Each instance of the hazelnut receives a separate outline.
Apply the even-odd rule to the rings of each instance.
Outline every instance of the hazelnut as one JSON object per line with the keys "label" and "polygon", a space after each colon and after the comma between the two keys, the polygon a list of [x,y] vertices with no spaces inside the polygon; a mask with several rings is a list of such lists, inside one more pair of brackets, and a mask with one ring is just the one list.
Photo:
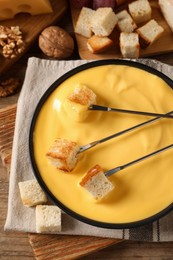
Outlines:
{"label": "hazelnut", "polygon": [[39,37],[39,46],[43,53],[48,56],[51,57],[59,59],[64,59],[69,57],[72,55],[74,48],[74,41],[72,37],[63,29],[57,26],[51,26],[46,28],[41,32],[41,33]]}

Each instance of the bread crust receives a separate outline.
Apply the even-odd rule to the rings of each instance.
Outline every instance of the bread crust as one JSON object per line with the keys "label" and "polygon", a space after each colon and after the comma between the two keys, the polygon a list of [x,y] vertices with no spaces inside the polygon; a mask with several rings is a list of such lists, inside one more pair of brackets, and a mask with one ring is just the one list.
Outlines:
{"label": "bread crust", "polygon": [[18,183],[21,197],[23,204],[24,205],[30,207],[40,204],[43,204],[47,202],[47,198],[45,194],[39,185],[36,179],[34,179],[30,180],[21,182]]}
{"label": "bread crust", "polygon": [[82,105],[90,105],[91,103],[95,103],[96,96],[94,92],[91,89],[84,85],[83,84],[80,88],[80,86],[75,88],[73,93],[71,93],[68,97],[68,99],[72,102]]}
{"label": "bread crust", "polygon": [[[137,58],[139,57],[140,47],[139,41],[138,34],[133,32],[131,33],[127,33],[121,32],[120,37],[120,47],[121,53],[124,58]],[[128,43],[128,37],[134,37],[135,35],[135,37],[133,45]]]}
{"label": "bread crust", "polygon": [[97,164],[98,165],[96,165],[89,169],[85,176],[84,176],[80,182],[80,185],[83,186],[89,181],[87,180],[89,180],[94,176],[103,171],[101,167]]}
{"label": "bread crust", "polygon": [[[147,47],[159,38],[164,31],[163,27],[158,24],[158,23],[153,19],[151,20],[143,26],[137,29],[136,31],[139,35],[139,41],[142,48],[146,48]],[[151,36],[149,34],[153,30],[153,34],[151,39]],[[152,29],[154,28],[154,30]]]}
{"label": "bread crust", "polygon": [[79,147],[76,142],[60,138],[57,138],[50,147],[46,154],[50,163],[51,164],[56,167],[56,168],[65,172],[69,172],[72,171],[76,164],[78,159],[77,154],[79,150]]}
{"label": "bread crust", "polygon": [[88,39],[87,44],[88,49],[93,53],[95,54],[97,53],[101,53],[108,49],[113,45],[113,41],[110,38],[106,37],[101,37],[94,35],[92,37]]}

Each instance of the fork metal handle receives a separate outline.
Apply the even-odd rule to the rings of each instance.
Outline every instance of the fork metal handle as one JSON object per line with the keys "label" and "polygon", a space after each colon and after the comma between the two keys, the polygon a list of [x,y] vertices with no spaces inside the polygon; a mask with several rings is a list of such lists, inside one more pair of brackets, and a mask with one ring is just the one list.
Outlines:
{"label": "fork metal handle", "polygon": [[92,104],[94,105],[90,105],[88,109],[91,110],[103,111],[112,112],[117,112],[121,113],[132,114],[148,116],[156,117],[157,116],[165,118],[173,119],[173,116],[168,114],[164,114],[151,112],[138,111],[132,110],[122,109],[116,108],[112,108],[104,106],[96,105]]}
{"label": "fork metal handle", "polygon": [[[83,152],[97,145],[98,144],[100,144],[113,138],[117,137],[121,135],[129,132],[139,128],[143,126],[147,125],[160,119],[162,118],[160,117],[156,117],[154,118],[149,120],[142,123],[138,124],[134,126],[121,131],[109,136],[104,138],[90,143],[86,145],[80,147],[79,153]],[[173,111],[171,111],[166,114],[167,115],[169,115],[173,113]]]}
{"label": "fork metal handle", "polygon": [[110,170],[106,172],[105,173],[105,174],[107,177],[110,176],[115,173],[126,168],[138,163],[144,160],[159,154],[162,152],[167,150],[173,148],[173,144],[172,144],[170,145],[169,145],[165,147],[155,151],[151,153],[137,159],[121,166],[119,166]]}

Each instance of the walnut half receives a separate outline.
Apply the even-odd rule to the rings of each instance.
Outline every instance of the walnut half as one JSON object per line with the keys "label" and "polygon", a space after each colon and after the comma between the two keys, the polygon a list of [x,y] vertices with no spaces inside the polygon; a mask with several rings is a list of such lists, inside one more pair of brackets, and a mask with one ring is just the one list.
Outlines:
{"label": "walnut half", "polygon": [[0,97],[6,97],[16,93],[20,88],[21,86],[21,82],[19,78],[11,78],[13,77],[6,79],[0,82]]}
{"label": "walnut half", "polygon": [[44,54],[50,57],[58,59],[64,59],[69,57],[72,55],[74,48],[74,41],[72,37],[63,29],[57,26],[49,26],[43,30],[39,37],[39,46],[41,50],[42,50]]}
{"label": "walnut half", "polygon": [[0,45],[1,53],[5,58],[9,58],[11,59],[17,57],[17,55],[23,52],[25,46],[24,42],[22,38],[22,33],[19,28],[18,26],[8,27],[4,26],[0,26]]}

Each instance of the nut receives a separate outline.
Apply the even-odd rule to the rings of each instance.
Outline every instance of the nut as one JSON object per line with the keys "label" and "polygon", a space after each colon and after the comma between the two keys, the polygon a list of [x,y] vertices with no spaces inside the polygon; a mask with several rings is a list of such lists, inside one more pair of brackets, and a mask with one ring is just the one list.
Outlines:
{"label": "nut", "polygon": [[11,59],[17,57],[17,55],[23,52],[25,45],[23,40],[22,39],[22,33],[19,28],[19,26],[14,26],[10,28],[5,26],[0,26],[0,47],[2,47],[0,51],[1,51],[1,53],[5,58],[9,58]]}
{"label": "nut", "polygon": [[69,57],[72,55],[74,48],[74,41],[72,37],[64,30],[61,28],[57,26],[50,26],[43,30],[39,37],[39,46],[43,53],[48,56],[51,57],[59,59],[64,59]]}
{"label": "nut", "polygon": [[6,79],[0,82],[0,97],[6,97],[16,93],[19,89],[21,86],[21,82],[19,78],[10,78]]}

